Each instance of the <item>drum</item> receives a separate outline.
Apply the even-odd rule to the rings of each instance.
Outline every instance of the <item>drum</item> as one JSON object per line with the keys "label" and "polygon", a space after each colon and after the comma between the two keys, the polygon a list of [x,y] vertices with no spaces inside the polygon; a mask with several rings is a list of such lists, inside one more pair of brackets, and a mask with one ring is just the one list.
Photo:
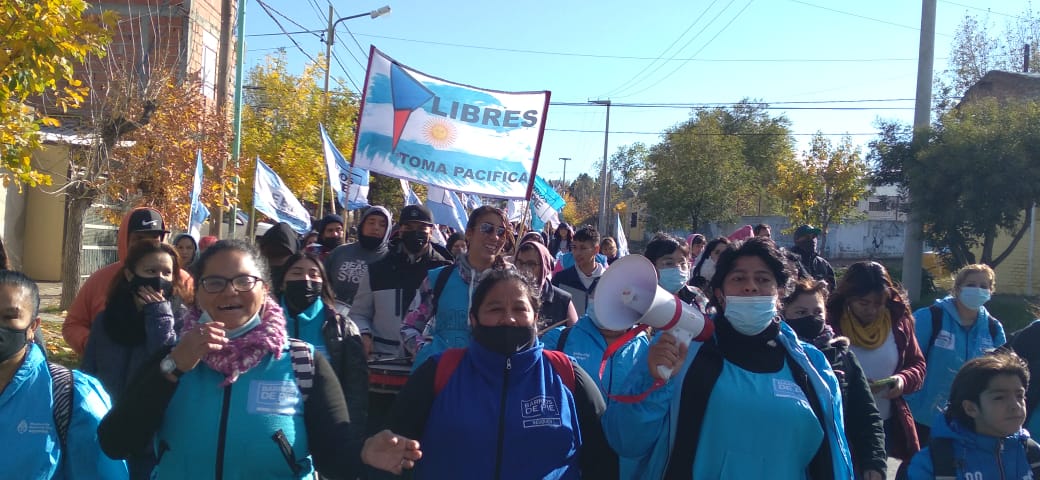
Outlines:
{"label": "drum", "polygon": [[399,393],[407,381],[410,375],[412,363],[410,359],[404,358],[391,358],[389,359],[376,360],[368,362],[369,376],[369,390],[373,392],[382,393],[390,393],[394,394]]}

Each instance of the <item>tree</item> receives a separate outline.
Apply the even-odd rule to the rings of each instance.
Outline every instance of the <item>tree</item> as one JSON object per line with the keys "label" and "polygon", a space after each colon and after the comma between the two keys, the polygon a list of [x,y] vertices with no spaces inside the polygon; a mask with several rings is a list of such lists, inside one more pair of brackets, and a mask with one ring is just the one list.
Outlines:
{"label": "tree", "polygon": [[[922,213],[927,239],[948,247],[954,264],[958,266],[977,262],[972,249],[982,247],[977,261],[996,267],[1011,253],[1031,224],[1031,207],[1040,197],[1040,162],[1035,153],[1040,144],[1040,106],[1036,102],[1000,103],[993,99],[981,99],[952,111],[942,118],[943,129],[936,133],[935,140],[924,149],[919,162],[910,163],[910,184],[914,195],[911,199],[912,207]],[[1002,252],[995,252],[995,239],[1001,230],[1012,235],[1010,243]]]}
{"label": "tree", "polygon": [[[170,106],[176,107],[180,93],[182,66],[185,55],[181,48],[182,19],[174,14],[178,8],[160,0],[151,0],[146,4],[135,4],[143,13],[134,13],[111,25],[108,32],[113,41],[105,45],[102,54],[88,55],[82,66],[82,80],[92,93],[76,117],[71,119],[85,145],[70,152],[67,182],[56,192],[66,196],[65,231],[62,256],[62,287],[61,308],[68,308],[79,289],[84,220],[86,212],[109,192],[126,193],[124,198],[149,203],[156,200],[142,197],[166,186],[141,183],[141,176],[126,174],[155,168],[154,164],[146,163],[123,146],[123,141],[152,121],[156,113]],[[176,133],[191,138],[219,137],[222,133],[203,130],[209,123],[196,116],[197,121],[178,125]],[[172,165],[184,161],[181,148],[149,151],[151,161]],[[190,185],[194,168],[179,170],[180,177],[173,176],[161,180],[174,184]],[[158,148],[163,141],[150,142],[143,132],[136,139]],[[133,204],[116,205],[115,216]],[[193,168],[195,155],[193,149],[188,159]],[[152,130],[151,134],[169,135],[168,132]],[[106,11],[101,18],[111,18],[112,13]],[[163,151],[178,157],[168,157]]]}
{"label": "tree", "polygon": [[829,227],[849,220],[857,216],[856,203],[867,194],[869,181],[867,164],[861,159],[859,149],[854,147],[850,137],[844,137],[836,147],[820,132],[812,138],[810,150],[802,155],[801,159],[782,162],[777,166],[775,194],[786,203],[789,221],[794,225],[805,224],[818,225],[822,231],[820,246],[821,251],[825,248]]}
{"label": "tree", "polygon": [[757,216],[780,211],[780,204],[767,194],[775,185],[776,178],[775,173],[779,165],[794,158],[794,140],[790,133],[791,121],[785,116],[771,117],[768,113],[768,104],[752,101],[746,97],[729,109],[716,109],[711,112],[719,118],[724,133],[739,136],[742,145],[741,150],[744,161],[755,174],[754,186],[758,187],[750,192],[753,198],[749,199],[755,206],[754,211]]}
{"label": "tree", "polygon": [[[201,197],[203,203],[220,205],[221,187],[232,188],[232,180],[238,172],[232,164],[225,167],[223,178],[219,178],[217,174],[222,159],[227,158],[230,132],[226,118],[209,105],[202,93],[202,84],[197,81],[188,81],[179,85],[173,84],[160,89],[154,102],[163,108],[157,109],[150,122],[126,137],[134,144],[119,151],[122,167],[115,181],[104,184],[104,194],[109,200],[121,205],[149,205],[161,211],[169,228],[187,230],[191,204],[184,200],[190,198],[196,162],[196,152],[201,149],[204,167],[203,191]],[[116,211],[111,219],[115,223],[120,222],[121,212]]]}
{"label": "tree", "polygon": [[635,188],[639,185],[645,176],[646,172],[645,167],[645,160],[649,152],[649,148],[640,141],[631,145],[620,146],[614,154],[610,158],[610,162],[609,166],[612,176],[620,190]]}
{"label": "tree", "polygon": [[[239,189],[239,201],[246,209],[252,206],[252,184],[255,173],[255,160],[258,156],[279,175],[293,193],[302,201],[319,202],[326,178],[323,148],[320,139],[319,124],[323,124],[336,147],[345,155],[350,155],[354,140],[353,133],[358,113],[357,97],[354,93],[342,88],[329,91],[329,109],[325,110],[325,94],[320,86],[324,73],[324,57],[319,56],[314,63],[305,65],[302,75],[294,75],[288,72],[285,52],[266,56],[264,62],[252,68],[248,74],[242,119],[242,183],[245,187]],[[329,191],[325,188],[325,206],[329,205]]]}
{"label": "tree", "polygon": [[85,17],[84,12],[89,5],[84,0],[11,0],[0,3],[0,28],[3,47],[0,51],[0,157],[5,185],[12,181],[34,187],[40,184],[51,184],[50,176],[36,170],[31,164],[31,154],[42,146],[38,128],[43,124],[58,126],[58,121],[50,115],[79,107],[90,91],[75,74],[75,69],[90,55],[101,55],[109,38],[106,28],[114,23],[116,17],[110,13],[97,17]]}
{"label": "tree", "polygon": [[725,134],[718,116],[707,110],[700,110],[688,121],[667,130],[662,142],[652,147],[645,161],[647,174],[641,189],[652,223],[659,228],[697,229],[703,222],[732,220],[749,207],[748,201],[755,177],[751,168],[745,163],[742,152],[743,145],[739,137]]}

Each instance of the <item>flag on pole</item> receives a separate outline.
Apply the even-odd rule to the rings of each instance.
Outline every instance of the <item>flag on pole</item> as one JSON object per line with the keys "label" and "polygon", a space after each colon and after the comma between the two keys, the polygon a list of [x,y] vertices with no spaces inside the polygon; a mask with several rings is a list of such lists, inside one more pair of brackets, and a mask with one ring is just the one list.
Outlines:
{"label": "flag on pole", "polygon": [[210,213],[208,209],[201,201],[203,169],[202,155],[201,148],[197,152],[197,158],[192,190],[191,197],[191,203],[189,215],[188,234],[198,241],[201,234],[201,224],[209,217]]}
{"label": "flag on pole", "polygon": [[623,226],[620,218],[620,214],[617,215],[616,230],[617,231],[616,238],[616,242],[618,250],[618,257],[629,255],[629,251],[627,239],[625,235]]}
{"label": "flag on pole", "polygon": [[566,203],[566,201],[554,190],[549,183],[539,176],[536,176],[530,204],[532,213],[532,229],[541,230],[547,222],[553,228],[560,224],[559,215]]}
{"label": "flag on pole", "polygon": [[435,223],[448,226],[460,231],[464,231],[467,221],[467,216],[458,199],[452,191],[431,185],[428,188],[427,199],[425,203],[433,215]]}
{"label": "flag on pole", "polygon": [[521,221],[523,214],[524,200],[509,200],[507,204],[507,217],[510,222],[517,222]]}
{"label": "flag on pole", "polygon": [[257,164],[254,185],[254,208],[277,222],[286,222],[298,233],[303,234],[309,231],[311,226],[310,215],[303,206],[274,171],[257,157]]}
{"label": "flag on pole", "polygon": [[479,197],[474,194],[469,194],[458,192],[456,192],[466,208],[470,210],[473,210],[480,207],[481,203]]}
{"label": "flag on pole", "polygon": [[417,195],[410,187],[409,181],[401,179],[400,182],[402,187],[405,206],[412,205],[418,205],[422,203],[422,202]]}
{"label": "flag on pole", "polygon": [[369,189],[369,172],[360,168],[352,167],[346,160],[332,142],[323,126],[319,124],[327,172],[332,190],[339,204],[349,211],[370,206],[367,197]]}
{"label": "flag on pole", "polygon": [[353,160],[354,166],[391,176],[447,189],[510,199],[528,198],[540,150],[550,95],[548,91],[514,93],[482,89],[430,76],[399,63],[372,47],[365,84]]}

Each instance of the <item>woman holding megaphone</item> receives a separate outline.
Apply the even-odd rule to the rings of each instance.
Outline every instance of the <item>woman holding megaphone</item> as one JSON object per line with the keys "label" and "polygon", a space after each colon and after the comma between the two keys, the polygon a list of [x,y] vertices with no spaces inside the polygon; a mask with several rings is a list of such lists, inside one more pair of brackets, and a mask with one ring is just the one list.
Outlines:
{"label": "woman holding megaphone", "polygon": [[[604,417],[604,427],[611,444],[620,456],[638,458],[646,468],[641,478],[784,479],[852,479],[851,461],[843,429],[839,385],[825,357],[813,347],[800,344],[794,332],[780,321],[778,304],[793,273],[771,240],[752,238],[723,252],[708,287],[717,311],[713,338],[683,346],[669,332],[661,333],[648,353],[648,369],[634,369],[621,389],[630,396],[649,391],[638,403],[611,403]],[[672,378],[661,378],[659,366],[674,371]]]}

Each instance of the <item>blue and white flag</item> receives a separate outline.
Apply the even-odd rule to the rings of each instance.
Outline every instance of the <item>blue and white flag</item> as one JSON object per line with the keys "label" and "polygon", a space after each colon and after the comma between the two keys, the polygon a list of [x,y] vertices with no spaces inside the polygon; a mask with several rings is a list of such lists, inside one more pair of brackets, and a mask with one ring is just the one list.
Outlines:
{"label": "blue and white flag", "polygon": [[422,202],[417,195],[410,187],[409,181],[404,180],[400,180],[403,192],[404,202],[405,206],[422,204]]}
{"label": "blue and white flag", "polygon": [[197,242],[201,234],[201,224],[211,215],[208,209],[201,201],[203,169],[202,153],[200,148],[197,153],[197,158],[192,190],[191,197],[191,203],[189,215],[188,232]]}
{"label": "blue and white flag", "polygon": [[616,242],[618,250],[618,257],[629,255],[629,251],[627,239],[625,235],[623,226],[620,217],[619,213],[617,217],[616,228]]}
{"label": "blue and white flag", "polygon": [[364,169],[353,167],[349,164],[332,142],[323,126],[319,124],[326,166],[332,190],[339,204],[349,211],[370,206],[367,197],[369,189],[369,173]]}
{"label": "blue and white flag", "polygon": [[467,215],[461,203],[452,191],[430,185],[428,186],[427,199],[425,204],[430,210],[433,215],[435,223],[448,226],[454,228],[459,231],[464,231],[467,223]]}
{"label": "blue and white flag", "polygon": [[296,233],[304,234],[309,231],[311,226],[310,216],[308,212],[275,172],[258,157],[254,185],[254,208],[276,222],[287,222]]}
{"label": "blue and white flag", "polygon": [[532,213],[532,229],[540,231],[547,222],[552,228],[556,228],[560,222],[559,215],[566,203],[564,199],[553,189],[549,183],[539,176],[536,176],[533,193],[531,197],[530,206]]}
{"label": "blue and white flag", "polygon": [[456,192],[465,207],[469,210],[473,210],[479,208],[482,204],[478,195],[472,194],[467,194],[459,192]]}
{"label": "blue and white flag", "polygon": [[510,222],[518,222],[522,220],[524,204],[524,200],[509,200],[507,204],[507,210],[506,208],[507,217]]}
{"label": "blue and white flag", "polygon": [[529,195],[539,155],[550,95],[548,91],[513,93],[482,89],[437,78],[402,65],[372,47],[366,78],[353,161],[354,166],[391,176],[447,189],[510,199],[526,199]]}

